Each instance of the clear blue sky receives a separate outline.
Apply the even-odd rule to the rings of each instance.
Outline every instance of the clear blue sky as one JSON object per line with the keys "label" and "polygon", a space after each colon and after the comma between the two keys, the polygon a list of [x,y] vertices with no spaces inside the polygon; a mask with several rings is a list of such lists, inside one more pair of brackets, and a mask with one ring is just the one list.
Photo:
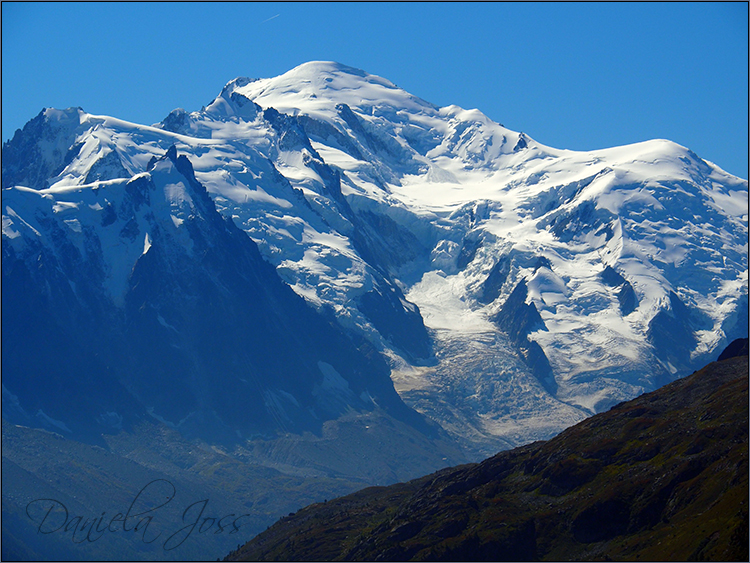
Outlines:
{"label": "clear blue sky", "polygon": [[44,107],[82,106],[85,111],[148,124],[160,121],[176,106],[193,111],[212,100],[227,81],[238,76],[267,77],[278,75],[308,60],[334,60],[387,78],[412,93],[435,104],[477,108],[512,130],[523,131],[540,142],[557,148],[597,149],[655,138],[670,138],[743,178],[748,178],[748,3],[290,3],[2,3],[2,134],[4,142]]}

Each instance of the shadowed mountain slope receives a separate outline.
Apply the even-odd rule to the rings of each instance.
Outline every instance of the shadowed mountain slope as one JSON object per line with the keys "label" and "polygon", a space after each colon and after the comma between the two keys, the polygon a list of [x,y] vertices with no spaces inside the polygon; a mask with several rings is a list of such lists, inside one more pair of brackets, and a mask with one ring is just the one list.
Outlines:
{"label": "shadowed mountain slope", "polygon": [[[4,416],[27,426],[43,418],[70,435],[96,442],[102,432],[115,433],[151,416],[179,428],[184,434],[224,442],[281,431],[320,431],[323,423],[352,409],[368,412],[379,407],[425,431],[430,430],[417,414],[406,407],[394,390],[386,363],[365,340],[347,336],[333,319],[317,313],[281,279],[248,236],[219,213],[202,184],[196,180],[189,160],[172,148],[162,157],[153,161],[148,172],[123,183],[93,189],[68,189],[69,207],[79,213],[72,220],[80,233],[80,244],[61,233],[66,224],[53,208],[35,214],[37,237],[24,240],[3,237],[3,386],[19,400]],[[12,209],[19,201],[12,194],[3,200]],[[26,195],[46,202],[42,193],[27,191]]]}

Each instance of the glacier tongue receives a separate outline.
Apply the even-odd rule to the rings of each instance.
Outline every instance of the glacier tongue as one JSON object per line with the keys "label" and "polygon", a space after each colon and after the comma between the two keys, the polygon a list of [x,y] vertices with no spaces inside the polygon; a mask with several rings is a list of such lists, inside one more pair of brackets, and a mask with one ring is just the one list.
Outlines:
{"label": "glacier tongue", "polygon": [[[231,80],[211,104],[199,111],[176,110],[151,128],[77,110],[45,110],[3,149],[3,241],[16,249],[42,237],[38,210],[61,219],[61,228],[73,244],[83,248],[82,218],[111,203],[96,195],[104,187],[121,188],[173,145],[188,158],[219,211],[252,237],[263,256],[299,296],[352,332],[367,339],[391,361],[393,384],[407,403],[486,453],[549,436],[591,414],[688,373],[714,357],[728,341],[747,334],[748,184],[673,142],[659,140],[587,152],[554,149],[493,122],[477,110],[435,106],[400,89],[387,80],[337,63],[312,61],[275,78]],[[153,245],[153,234],[140,217],[132,244],[111,237],[103,223],[100,232],[112,295],[123,291],[133,263]],[[165,183],[166,212],[176,230],[190,215],[191,203],[177,181]],[[35,162],[21,162],[24,151],[44,155]],[[268,396],[268,404],[283,402],[278,394]]]}
{"label": "glacier tongue", "polygon": [[541,439],[547,439],[566,427],[583,419],[587,413],[554,398],[526,364],[509,336],[488,320],[487,315],[471,305],[464,292],[465,280],[463,275],[446,276],[443,272],[429,271],[407,294],[408,298],[419,305],[427,326],[434,330],[435,360],[431,366],[399,366],[391,373],[396,389],[406,402],[437,421],[455,437],[474,441],[482,455]]}

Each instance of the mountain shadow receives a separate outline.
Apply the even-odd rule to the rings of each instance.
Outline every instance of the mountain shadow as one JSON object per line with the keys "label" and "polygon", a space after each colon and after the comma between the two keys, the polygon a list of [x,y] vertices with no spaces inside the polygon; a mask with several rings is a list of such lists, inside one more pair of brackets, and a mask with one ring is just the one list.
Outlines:
{"label": "mountain shadow", "polygon": [[[318,313],[280,279],[274,267],[263,259],[254,241],[217,211],[204,186],[197,181],[190,161],[172,147],[162,158],[153,160],[148,171],[119,186],[100,187],[91,197],[100,198],[89,217],[77,215],[85,243],[79,248],[64,232],[54,212],[37,214],[45,236],[17,248],[8,237],[3,236],[2,357],[4,396],[9,421],[64,432],[69,437],[102,444],[102,433],[117,433],[152,417],[179,429],[184,435],[224,443],[288,432],[321,434],[323,424],[352,411],[371,412],[379,409],[431,436],[437,428],[403,403],[393,387],[386,362],[364,338],[345,333],[336,321]],[[121,269],[129,271],[121,306],[105,290],[112,273],[103,255],[109,237],[122,247],[144,240],[142,254]],[[116,212],[103,205],[110,200],[118,203]]]}

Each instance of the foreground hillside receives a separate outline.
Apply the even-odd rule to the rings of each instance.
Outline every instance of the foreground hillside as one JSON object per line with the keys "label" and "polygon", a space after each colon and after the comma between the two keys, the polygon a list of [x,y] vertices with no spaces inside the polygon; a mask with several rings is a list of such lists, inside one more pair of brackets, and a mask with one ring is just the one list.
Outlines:
{"label": "foreground hillside", "polygon": [[501,453],[481,463],[462,466],[399,485],[372,488],[326,503],[313,505],[285,518],[229,556],[226,560],[611,560],[748,560],[748,360],[746,339],[741,355],[717,361],[690,376],[586,420],[552,439]]}

